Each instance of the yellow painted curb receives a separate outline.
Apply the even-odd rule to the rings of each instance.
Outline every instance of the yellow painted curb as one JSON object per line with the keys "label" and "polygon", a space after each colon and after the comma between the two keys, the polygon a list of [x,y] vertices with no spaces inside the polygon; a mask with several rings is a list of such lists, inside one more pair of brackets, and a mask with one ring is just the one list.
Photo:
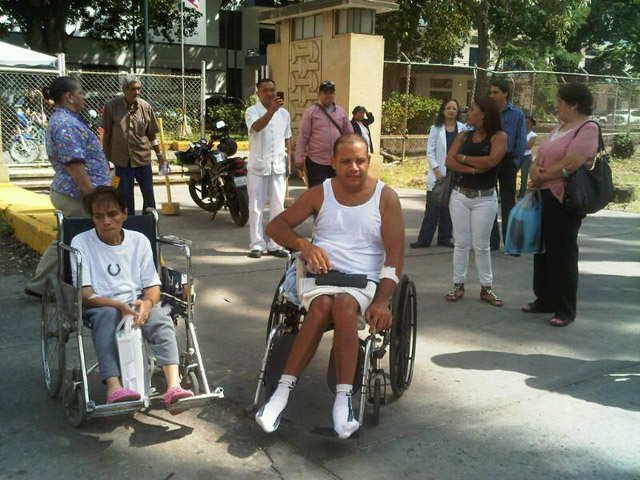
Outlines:
{"label": "yellow painted curb", "polygon": [[14,229],[14,234],[16,238],[42,254],[50,243],[54,240],[57,234],[57,225],[54,213],[55,209],[51,203],[48,196],[34,193],[19,187],[6,183],[0,183],[0,212]]}

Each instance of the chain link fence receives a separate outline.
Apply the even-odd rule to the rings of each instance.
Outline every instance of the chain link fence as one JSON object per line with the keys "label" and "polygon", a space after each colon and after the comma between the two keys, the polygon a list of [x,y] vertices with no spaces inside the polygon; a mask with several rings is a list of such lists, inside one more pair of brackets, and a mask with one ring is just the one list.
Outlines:
{"label": "chain link fence", "polygon": [[[474,97],[481,93],[476,91],[478,68],[473,66],[386,61],[384,66],[382,126],[381,149],[391,158],[404,158],[408,156],[424,156],[428,131],[436,116],[442,100],[457,99],[464,114]],[[549,132],[557,123],[556,96],[559,86],[568,83],[583,83],[588,85],[594,97],[594,107],[593,118],[599,121],[606,135],[610,137],[622,133],[629,133],[636,137],[640,137],[640,79],[627,76],[592,75],[584,72],[531,71],[487,72],[490,78],[494,76],[505,79],[512,84],[512,102],[528,115],[533,115],[537,121],[536,130],[542,133]]]}
{"label": "chain link fence", "polygon": [[[46,162],[45,133],[48,119],[53,110],[44,100],[41,91],[59,75],[59,71],[4,69],[0,69],[0,124],[2,135],[2,148],[5,153],[5,160],[20,163]],[[137,74],[142,84],[142,98],[152,105],[157,115],[162,117],[166,139],[199,138],[204,130],[205,106],[204,92],[205,78],[200,75],[185,75]],[[126,72],[92,72],[68,70],[64,74],[78,79],[85,93],[85,107],[82,114],[96,130],[101,125],[101,116],[105,103],[112,98],[122,94],[120,80]]]}

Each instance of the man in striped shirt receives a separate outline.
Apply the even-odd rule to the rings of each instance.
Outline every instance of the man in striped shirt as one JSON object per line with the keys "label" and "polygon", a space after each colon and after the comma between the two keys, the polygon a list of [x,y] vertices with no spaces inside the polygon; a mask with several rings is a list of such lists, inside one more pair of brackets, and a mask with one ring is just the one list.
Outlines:
{"label": "man in striped shirt", "polygon": [[[502,128],[508,136],[507,152],[500,163],[498,169],[498,182],[501,202],[502,238],[505,241],[509,215],[511,210],[515,204],[516,192],[516,176],[522,158],[526,149],[526,126],[525,117],[522,111],[509,102],[511,92],[509,83],[502,79],[492,79],[490,86],[489,95],[496,101],[502,113]],[[500,233],[496,216],[492,230],[490,243],[492,251],[500,248]]]}

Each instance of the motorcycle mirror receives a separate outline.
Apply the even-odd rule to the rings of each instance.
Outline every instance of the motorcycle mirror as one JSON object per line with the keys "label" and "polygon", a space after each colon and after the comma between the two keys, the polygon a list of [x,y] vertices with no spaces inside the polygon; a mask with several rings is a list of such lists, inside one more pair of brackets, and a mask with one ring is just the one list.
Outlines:
{"label": "motorcycle mirror", "polygon": [[98,117],[98,113],[94,109],[90,109],[88,113],[90,117],[95,119],[96,118]]}
{"label": "motorcycle mirror", "polygon": [[224,121],[221,120],[216,123],[216,127],[217,129],[221,129],[225,127],[226,125]]}

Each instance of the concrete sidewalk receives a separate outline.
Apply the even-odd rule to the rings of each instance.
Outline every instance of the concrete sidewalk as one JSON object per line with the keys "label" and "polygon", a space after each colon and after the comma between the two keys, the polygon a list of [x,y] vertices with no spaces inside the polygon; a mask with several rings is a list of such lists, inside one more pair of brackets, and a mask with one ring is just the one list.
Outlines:
{"label": "concrete sidewalk", "polygon": [[[241,410],[252,402],[264,342],[267,317],[273,292],[285,266],[283,260],[270,257],[248,259],[248,229],[235,226],[225,211],[212,220],[192,203],[184,186],[173,189],[174,201],[181,201],[182,215],[161,218],[161,232],[193,239],[193,263],[198,292],[196,321],[208,377],[213,384],[224,386],[227,399],[174,418],[159,409],[127,419],[98,420],[78,430],[65,426],[59,401],[46,398],[39,359],[39,305],[25,304],[18,295],[25,279],[15,275],[0,280],[0,359],[4,367],[3,385],[12,385],[0,392],[0,478],[66,478],[93,474],[97,478],[180,479],[204,478],[485,479],[636,479],[640,477],[640,347],[640,216],[606,211],[585,219],[580,234],[581,257],[578,320],[566,329],[548,327],[548,315],[523,314],[519,308],[531,299],[532,257],[516,258],[493,254],[495,289],[507,302],[501,310],[478,301],[479,289],[472,259],[467,282],[467,297],[453,305],[442,299],[451,286],[451,250],[441,247],[411,251],[407,245],[416,238],[424,206],[424,192],[400,191],[407,231],[405,272],[417,283],[419,315],[416,367],[412,387],[400,400],[383,406],[379,427],[366,422],[362,438],[343,442],[310,434],[312,427],[331,425],[332,396],[325,384],[330,338],[326,339],[292,395],[284,423],[276,434],[266,435]],[[155,191],[159,205],[166,196],[160,187]],[[291,187],[295,197],[302,188]],[[301,230],[310,233],[309,222]]]}

